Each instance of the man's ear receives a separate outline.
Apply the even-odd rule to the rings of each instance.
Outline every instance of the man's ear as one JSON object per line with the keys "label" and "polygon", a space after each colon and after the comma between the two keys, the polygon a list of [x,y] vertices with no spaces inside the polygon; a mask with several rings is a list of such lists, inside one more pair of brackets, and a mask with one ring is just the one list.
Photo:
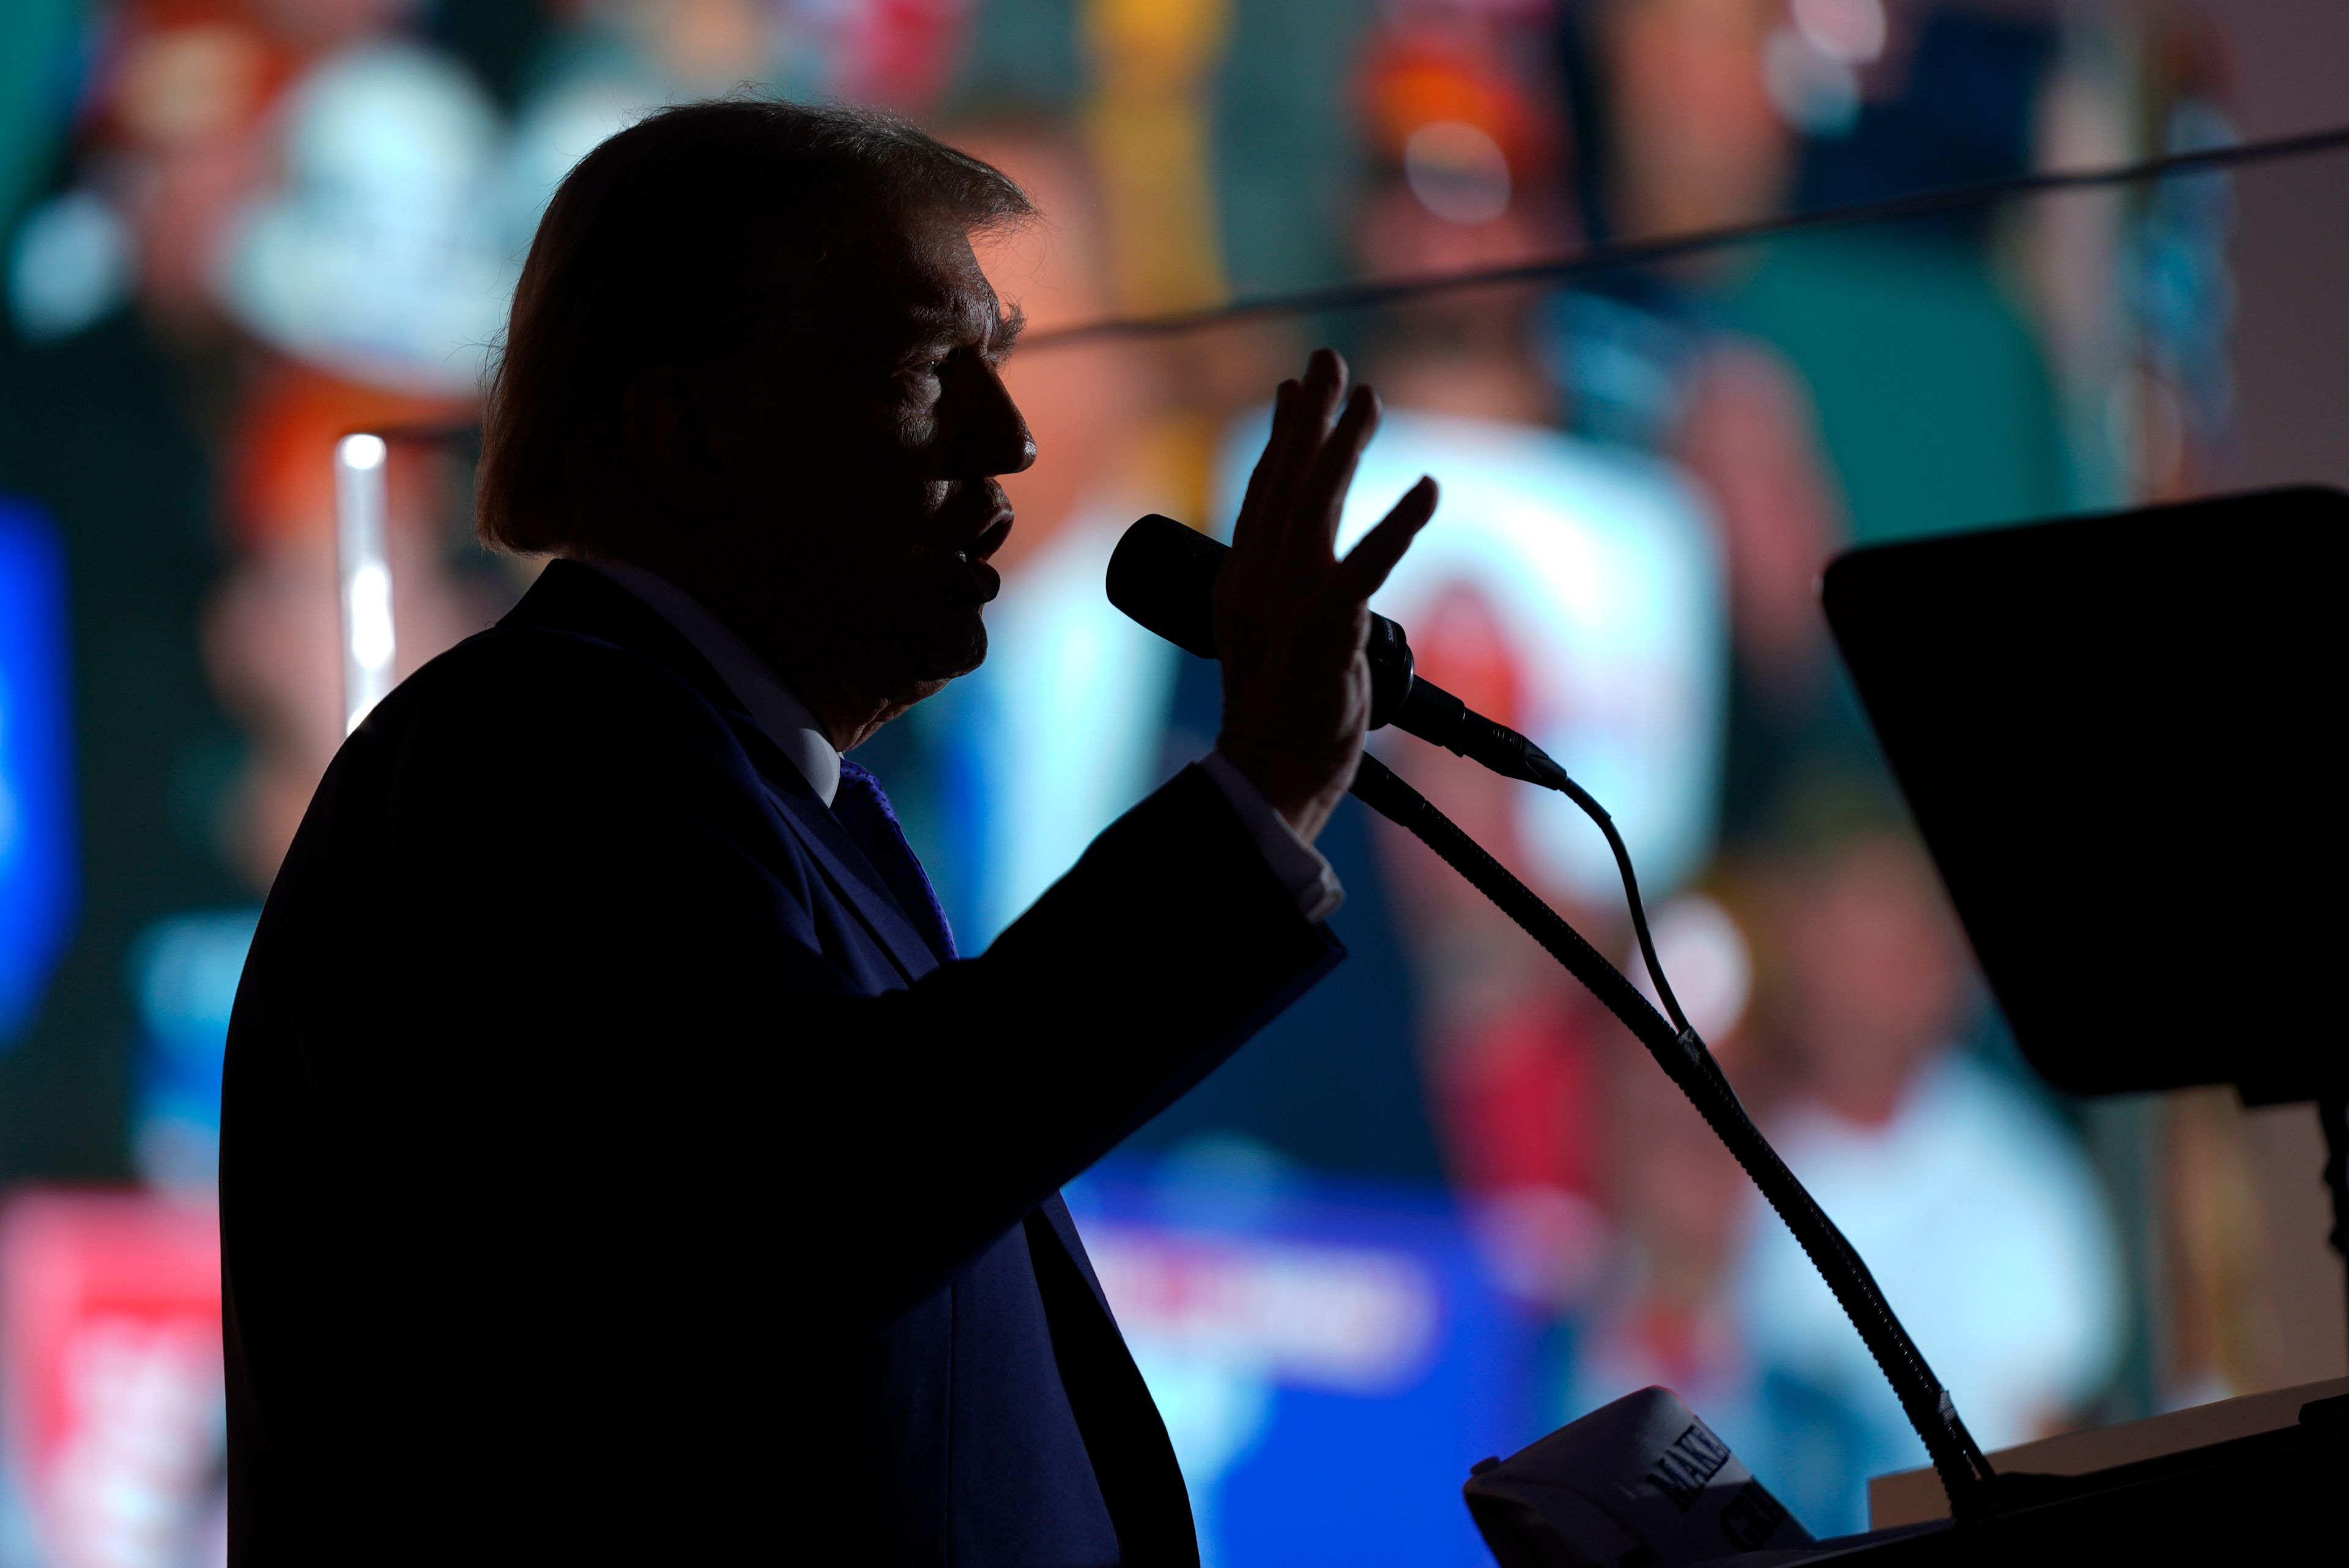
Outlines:
{"label": "man's ear", "polygon": [[638,373],[623,397],[622,425],[633,466],[654,504],[681,512],[711,512],[723,508],[728,488],[718,432],[713,428],[714,406],[706,377],[692,368],[660,365]]}

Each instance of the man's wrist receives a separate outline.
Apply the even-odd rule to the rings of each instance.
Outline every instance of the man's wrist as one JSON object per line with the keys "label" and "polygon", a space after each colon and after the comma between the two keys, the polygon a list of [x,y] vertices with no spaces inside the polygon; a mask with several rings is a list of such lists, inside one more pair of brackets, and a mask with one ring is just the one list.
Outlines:
{"label": "man's wrist", "polygon": [[1275,810],[1254,783],[1220,747],[1202,759],[1201,766],[1224,794],[1266,858],[1268,865],[1298,903],[1300,913],[1313,922],[1323,920],[1342,903],[1343,891],[1328,861],[1286,816]]}
{"label": "man's wrist", "polygon": [[1228,736],[1220,736],[1213,753],[1249,785],[1255,795],[1309,847],[1317,840],[1333,810],[1333,803],[1310,795],[1299,799],[1289,798],[1294,792],[1278,788],[1274,770],[1266,768],[1251,756],[1244,742],[1236,746]]}

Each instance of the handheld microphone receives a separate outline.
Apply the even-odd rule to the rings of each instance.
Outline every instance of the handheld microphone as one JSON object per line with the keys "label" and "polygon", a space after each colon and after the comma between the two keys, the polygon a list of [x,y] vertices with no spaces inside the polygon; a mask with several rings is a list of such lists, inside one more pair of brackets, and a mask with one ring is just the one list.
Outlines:
{"label": "handheld microphone", "polygon": [[[1390,619],[1372,613],[1366,647],[1372,683],[1371,728],[1392,725],[1495,772],[1564,794],[1588,816],[1605,838],[1622,881],[1643,962],[1673,1025],[1685,1032],[1690,1026],[1657,957],[1629,851],[1607,810],[1529,738],[1467,707],[1461,699],[1416,674],[1404,629]],[[1163,515],[1151,513],[1130,526],[1112,555],[1105,585],[1110,603],[1143,626],[1202,658],[1215,659],[1212,605],[1214,584],[1230,548]]]}
{"label": "handheld microphone", "polygon": [[[1470,709],[1457,697],[1414,673],[1413,657],[1402,626],[1373,613],[1366,649],[1372,682],[1371,728],[1393,726],[1511,778],[1557,789],[1568,782],[1563,769],[1524,736]],[[1216,659],[1211,608],[1214,583],[1230,549],[1169,517],[1151,513],[1131,526],[1116,547],[1107,570],[1106,593],[1111,603],[1145,628],[1201,658]]]}

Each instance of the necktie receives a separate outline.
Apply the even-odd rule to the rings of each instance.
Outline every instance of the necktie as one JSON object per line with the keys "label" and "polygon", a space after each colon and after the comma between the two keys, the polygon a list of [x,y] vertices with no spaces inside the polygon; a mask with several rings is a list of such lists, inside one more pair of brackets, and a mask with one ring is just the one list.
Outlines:
{"label": "necktie", "polygon": [[905,838],[892,806],[877,778],[860,765],[844,758],[832,810],[851,838],[888,886],[898,905],[943,961],[957,957],[952,932],[936,893]]}

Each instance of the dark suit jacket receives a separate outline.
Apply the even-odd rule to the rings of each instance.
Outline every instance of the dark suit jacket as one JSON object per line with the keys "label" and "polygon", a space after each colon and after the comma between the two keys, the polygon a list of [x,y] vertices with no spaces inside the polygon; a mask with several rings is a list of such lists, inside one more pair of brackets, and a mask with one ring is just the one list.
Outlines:
{"label": "dark suit jacket", "polygon": [[1133,810],[978,960],[941,965],[826,808],[681,636],[594,572],[558,562],[508,619],[419,671],[374,711],[329,769],[267,903],[237,1001],[228,1051],[222,1183],[230,1400],[231,1561],[240,1568],[346,1563],[847,1562],[968,1566],[1196,1563],[1182,1478],[1056,1189],[1198,1079],[1338,959],[1337,944],[1300,916],[1214,783],[1192,769]]}

